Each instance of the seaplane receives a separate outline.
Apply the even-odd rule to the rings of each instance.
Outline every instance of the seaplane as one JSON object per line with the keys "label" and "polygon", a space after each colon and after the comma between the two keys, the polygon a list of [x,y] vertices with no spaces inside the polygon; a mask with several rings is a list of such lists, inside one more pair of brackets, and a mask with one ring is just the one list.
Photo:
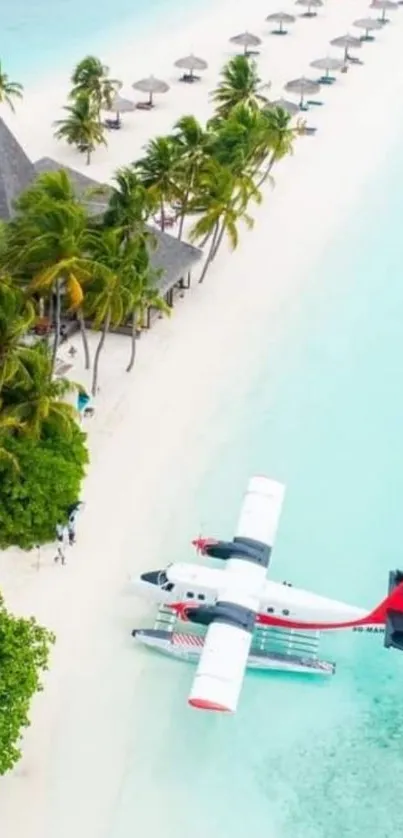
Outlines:
{"label": "seaplane", "polygon": [[[308,651],[313,649],[307,638],[318,636],[320,632],[347,629],[359,631],[384,632],[384,647],[403,650],[403,572],[396,570],[389,573],[389,592],[385,599],[371,610],[359,608],[294,587],[288,582],[279,583],[266,578],[271,559],[285,494],[285,485],[263,476],[257,476],[250,479],[242,504],[235,534],[231,542],[210,538],[197,538],[192,542],[199,554],[225,562],[224,569],[188,563],[173,563],[163,569],[146,572],[132,581],[136,592],[162,605],[175,621],[190,622],[206,629],[205,635],[183,634],[162,628],[133,630],[132,634],[137,640],[173,656],[199,661],[188,701],[196,709],[234,713],[237,708],[246,668],[284,669],[315,674],[334,674],[334,664],[319,660]],[[273,650],[261,639],[269,632],[288,637],[288,649]]]}

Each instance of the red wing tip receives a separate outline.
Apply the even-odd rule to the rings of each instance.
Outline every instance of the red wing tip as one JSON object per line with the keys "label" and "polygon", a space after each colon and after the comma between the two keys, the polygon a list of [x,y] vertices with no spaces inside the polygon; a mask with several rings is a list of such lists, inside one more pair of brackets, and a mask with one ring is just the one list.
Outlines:
{"label": "red wing tip", "polygon": [[229,708],[214,702],[212,702],[206,699],[198,698],[192,698],[188,700],[188,704],[193,707],[199,709],[220,712],[231,712]]}

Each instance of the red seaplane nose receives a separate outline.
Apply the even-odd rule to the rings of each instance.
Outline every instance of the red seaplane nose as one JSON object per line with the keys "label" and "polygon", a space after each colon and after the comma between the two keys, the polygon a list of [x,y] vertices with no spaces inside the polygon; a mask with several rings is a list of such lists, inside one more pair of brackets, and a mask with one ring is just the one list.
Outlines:
{"label": "red seaplane nose", "polygon": [[197,552],[204,553],[207,547],[212,544],[215,543],[214,540],[215,539],[199,537],[197,538],[192,540],[192,545],[196,548]]}
{"label": "red seaplane nose", "polygon": [[187,607],[186,603],[174,603],[166,606],[176,614],[178,619],[185,621],[187,620]]}

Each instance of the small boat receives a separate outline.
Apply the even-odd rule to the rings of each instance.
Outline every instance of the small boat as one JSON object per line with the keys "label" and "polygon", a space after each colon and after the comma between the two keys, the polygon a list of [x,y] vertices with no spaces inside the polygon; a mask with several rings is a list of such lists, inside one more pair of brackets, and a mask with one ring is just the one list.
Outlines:
{"label": "small boat", "polygon": [[[255,633],[247,663],[247,668],[252,669],[300,673],[312,675],[332,675],[336,672],[334,663],[317,659],[315,652],[317,645],[313,642],[316,638],[309,638],[305,635],[309,645],[304,644],[304,636],[300,634],[296,637],[290,636],[290,632],[261,631]],[[163,654],[192,663],[197,663],[201,655],[204,645],[204,636],[196,634],[179,632],[174,629],[155,629],[133,629],[132,634],[139,643],[152,648]]]}

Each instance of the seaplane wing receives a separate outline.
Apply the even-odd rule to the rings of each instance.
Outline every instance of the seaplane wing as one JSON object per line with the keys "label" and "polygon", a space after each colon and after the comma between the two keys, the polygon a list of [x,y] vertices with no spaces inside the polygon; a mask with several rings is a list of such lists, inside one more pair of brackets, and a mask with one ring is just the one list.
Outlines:
{"label": "seaplane wing", "polygon": [[189,705],[200,709],[232,712],[236,710],[242,685],[259,605],[261,590],[269,563],[283,503],[285,488],[282,484],[264,477],[253,477],[250,481],[243,501],[235,536],[231,542],[209,541],[203,543],[203,553],[226,560],[225,581],[214,605],[186,609],[186,619],[208,626],[202,653],[189,698]]}

